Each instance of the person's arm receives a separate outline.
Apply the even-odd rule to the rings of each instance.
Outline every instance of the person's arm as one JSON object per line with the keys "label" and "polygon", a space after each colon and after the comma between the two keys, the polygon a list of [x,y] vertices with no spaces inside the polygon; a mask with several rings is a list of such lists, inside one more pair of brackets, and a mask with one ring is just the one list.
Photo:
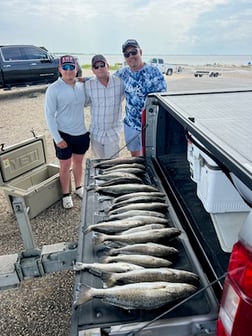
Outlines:
{"label": "person's arm", "polygon": [[63,140],[60,135],[58,131],[56,118],[57,108],[57,100],[56,95],[53,88],[49,87],[46,92],[45,97],[45,119],[49,130],[51,135],[53,138],[56,144],[60,143]]}

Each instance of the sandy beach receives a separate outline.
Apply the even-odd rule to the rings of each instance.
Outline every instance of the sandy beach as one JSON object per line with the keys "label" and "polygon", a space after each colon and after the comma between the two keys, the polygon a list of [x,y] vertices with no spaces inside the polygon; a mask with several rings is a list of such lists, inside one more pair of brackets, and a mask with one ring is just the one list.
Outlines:
{"label": "sandy beach", "polygon": [[[70,332],[72,297],[74,275],[73,271],[66,271],[51,274],[41,278],[28,279],[20,283],[19,288],[0,291],[0,336],[28,336],[32,335],[41,336],[69,336]],[[44,94],[47,86],[42,86],[14,89],[10,91],[0,90],[0,100],[1,120],[0,125],[1,133],[1,143],[6,147],[20,142],[33,136],[33,132],[37,135],[44,135],[46,140],[49,163],[57,163],[51,138],[46,126],[44,118]],[[69,210],[62,208],[60,200],[31,220],[31,224],[36,245],[40,250],[43,245],[64,242],[78,241],[78,234],[81,217],[81,201],[77,196],[73,196],[74,208]],[[182,90],[197,90],[203,88],[223,88],[227,87],[252,88],[252,69],[248,68],[224,67],[217,68],[221,75],[215,79],[207,76],[200,78],[194,78],[195,67],[185,67],[182,72],[166,77],[169,90],[173,91]],[[24,249],[16,219],[10,207],[2,188],[0,188],[0,255],[22,253]],[[124,146],[123,134],[121,138],[122,155],[126,157],[128,153]],[[89,108],[85,112],[87,126],[89,123]],[[89,150],[85,158],[91,158],[93,153]],[[91,72],[84,70],[84,76],[90,76]],[[85,169],[85,162],[82,168]]]}

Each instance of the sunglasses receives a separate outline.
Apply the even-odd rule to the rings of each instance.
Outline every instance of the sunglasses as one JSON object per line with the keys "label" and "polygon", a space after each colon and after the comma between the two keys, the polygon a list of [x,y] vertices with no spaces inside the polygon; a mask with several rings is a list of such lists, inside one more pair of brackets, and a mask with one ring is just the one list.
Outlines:
{"label": "sunglasses", "polygon": [[93,68],[97,70],[97,69],[102,68],[106,67],[105,66],[104,62],[103,64],[102,62],[101,64],[93,66]]}
{"label": "sunglasses", "polygon": [[75,69],[75,65],[71,64],[64,64],[66,65],[62,65],[62,69],[65,71],[69,70],[70,71],[76,70]]}
{"label": "sunglasses", "polygon": [[136,56],[138,52],[138,51],[136,48],[135,50],[127,52],[124,52],[124,57],[127,58],[131,55],[134,56]]}

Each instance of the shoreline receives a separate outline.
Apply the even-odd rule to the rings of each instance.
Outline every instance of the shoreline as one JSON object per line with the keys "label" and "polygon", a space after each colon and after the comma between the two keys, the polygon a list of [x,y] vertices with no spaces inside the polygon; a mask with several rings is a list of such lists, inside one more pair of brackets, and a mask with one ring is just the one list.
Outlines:
{"label": "shoreline", "polygon": [[[220,72],[220,75],[225,77],[246,78],[252,77],[252,67],[240,66],[214,65],[216,66],[205,65],[207,66],[183,66],[181,72],[174,73],[170,76],[164,75],[168,83],[172,80],[187,78],[194,78],[194,72],[199,70],[206,71],[216,71]],[[36,97],[36,95],[41,93],[44,94],[49,84],[37,84],[35,85],[30,85],[26,86],[14,87],[10,90],[0,89],[0,100],[12,98],[16,98],[28,95],[31,98]],[[94,75],[91,69],[83,69],[83,77],[90,77]],[[111,74],[113,74],[114,70],[110,70]]]}

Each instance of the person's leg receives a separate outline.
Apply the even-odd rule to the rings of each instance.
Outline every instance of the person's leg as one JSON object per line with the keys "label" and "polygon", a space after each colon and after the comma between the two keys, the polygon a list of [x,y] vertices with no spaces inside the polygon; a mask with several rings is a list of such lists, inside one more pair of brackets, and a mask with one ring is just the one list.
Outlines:
{"label": "person's leg", "polygon": [[75,194],[77,194],[81,199],[83,196],[83,185],[82,187],[83,179],[83,163],[84,155],[88,149],[89,147],[90,138],[89,136],[89,132],[88,132],[83,135],[72,138],[73,143],[72,144],[73,148],[72,161],[72,170],[74,179],[75,187]]}
{"label": "person's leg", "polygon": [[83,168],[82,164],[83,162],[84,155],[82,154],[73,154],[72,157],[72,170],[75,184],[75,188],[82,186]]}
{"label": "person's leg", "polygon": [[131,151],[131,156],[134,157],[141,156],[141,151]]}
{"label": "person's leg", "polygon": [[59,160],[60,165],[59,172],[60,181],[63,195],[62,202],[64,208],[69,209],[73,207],[72,196],[71,198],[70,192],[71,174],[70,175],[71,157],[70,159],[64,160]]}
{"label": "person's leg", "polygon": [[109,159],[119,157],[120,151],[120,147],[118,142],[116,140],[115,142],[104,144],[104,157],[105,159]]}
{"label": "person's leg", "polygon": [[142,154],[141,148],[142,146],[141,135],[141,131],[139,131],[135,129],[130,128],[129,126],[124,123],[124,133],[125,141],[127,148],[131,153],[131,156],[141,156]]}
{"label": "person's leg", "polygon": [[94,158],[102,159],[105,158],[104,147],[104,145],[92,138],[91,139],[91,147],[93,154]]}
{"label": "person's leg", "polygon": [[64,160],[59,160],[60,167],[59,172],[61,186],[63,194],[67,194],[70,193],[70,180],[71,176],[70,173],[71,161],[71,157],[70,159]]}

